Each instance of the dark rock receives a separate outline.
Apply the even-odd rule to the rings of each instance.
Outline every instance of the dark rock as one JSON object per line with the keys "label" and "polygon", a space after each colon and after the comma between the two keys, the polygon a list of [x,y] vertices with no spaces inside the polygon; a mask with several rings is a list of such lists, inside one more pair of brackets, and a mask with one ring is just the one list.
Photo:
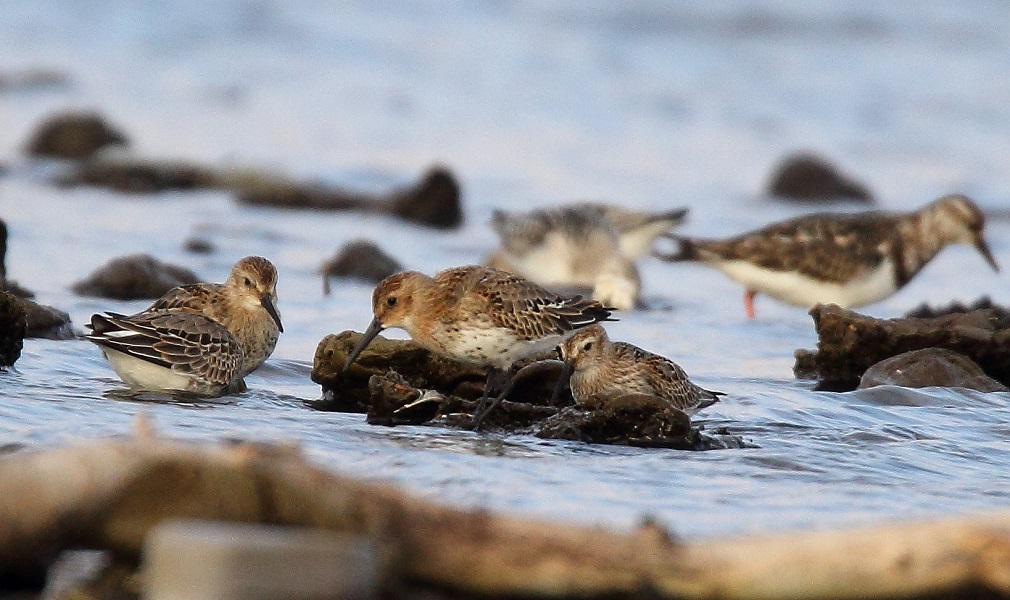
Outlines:
{"label": "dark rock", "polygon": [[841,173],[832,165],[824,159],[812,154],[800,153],[788,157],[776,168],[768,184],[768,193],[773,196],[798,200],[824,200],[847,199],[873,203],[873,196],[863,184]]}
{"label": "dark rock", "polygon": [[877,319],[831,305],[817,305],[811,311],[819,339],[816,351],[796,350],[794,370],[796,377],[818,379],[817,389],[844,391],[855,389],[863,373],[871,366],[885,359],[910,351],[933,347],[944,348],[963,354],[979,365],[986,374],[1005,385],[1010,379],[1010,316],[988,309],[923,318]]}
{"label": "dark rock", "polygon": [[904,316],[908,318],[927,318],[959,313],[963,313],[986,309],[991,310],[1001,318],[1010,321],[1010,308],[1001,306],[993,302],[988,296],[984,296],[972,303],[967,305],[958,301],[954,301],[946,306],[940,307],[931,307],[924,303],[908,312]]}
{"label": "dark rock", "polygon": [[[470,429],[486,376],[482,369],[436,356],[409,341],[393,341],[377,337],[345,375],[339,375],[349,353],[360,338],[354,331],[323,338],[317,349],[311,378],[323,386],[323,399],[309,404],[316,409],[368,413],[367,422],[379,425],[416,424],[428,423]],[[534,434],[544,438],[613,444],[690,449],[744,447],[744,441],[722,429],[713,435],[692,427],[688,416],[660,399],[650,396],[626,396],[587,411],[574,408],[559,409],[549,404],[562,364],[556,360],[539,360],[523,365],[514,376],[514,386],[507,398],[482,421],[482,429],[514,433]]]}
{"label": "dark rock", "polygon": [[862,389],[883,385],[893,385],[912,388],[931,387],[958,387],[978,390],[983,392],[1002,391],[1010,391],[1006,386],[986,375],[980,367],[969,358],[962,354],[941,348],[925,348],[900,354],[874,364],[864,372],[857,388]]}
{"label": "dark rock", "polygon": [[0,291],[0,368],[12,366],[20,357],[23,346],[23,341],[26,336],[26,315],[22,301],[8,292]]}
{"label": "dark rock", "polygon": [[394,190],[385,196],[353,191],[331,186],[298,183],[279,176],[269,176],[253,173],[233,173],[222,177],[222,185],[235,191],[237,202],[254,205],[265,205],[282,208],[328,210],[356,210],[387,213],[415,223],[438,228],[455,228],[462,224],[463,220],[459,186],[451,172],[440,167],[430,170],[417,185],[401,190]]}
{"label": "dark rock", "polygon": [[74,339],[76,336],[72,328],[69,314],[63,311],[50,306],[39,304],[29,299],[21,299],[26,315],[26,338],[41,338],[59,340]]}
{"label": "dark rock", "polygon": [[352,278],[371,283],[377,283],[389,276],[403,270],[403,266],[394,258],[387,254],[376,244],[367,240],[356,240],[345,245],[329,260],[322,267],[324,294],[329,295],[331,291],[329,281],[331,277],[341,277]]}
{"label": "dark rock", "polygon": [[34,293],[20,286],[17,282],[7,279],[6,259],[8,236],[8,229],[4,220],[0,219],[0,289],[20,298],[34,298]]}
{"label": "dark rock", "polygon": [[27,149],[28,153],[34,156],[80,160],[91,158],[100,150],[109,146],[124,146],[129,144],[126,136],[110,124],[100,114],[89,112],[68,112],[51,116],[38,126],[28,142]]}
{"label": "dark rock", "polygon": [[[387,371],[394,370],[414,388],[435,389],[447,395],[460,395],[474,399],[479,398],[487,375],[483,369],[443,358],[424,349],[411,341],[388,340],[381,336],[375,338],[345,374],[341,373],[348,356],[360,337],[358,332],[346,331],[336,335],[328,335],[319,342],[315,353],[311,379],[322,386],[324,399],[313,403],[313,407],[323,410],[333,410],[345,412],[368,412],[371,403],[370,378],[374,375],[385,375]],[[466,386],[466,382],[477,385]]]}
{"label": "dark rock", "polygon": [[72,288],[74,292],[81,295],[103,297],[121,300],[150,299],[158,298],[171,289],[180,285],[199,283],[199,279],[193,272],[186,268],[164,263],[146,254],[138,254],[114,259],[93,273],[86,279],[73,284]]}
{"label": "dark rock", "polygon": [[60,176],[55,183],[64,187],[85,186],[99,186],[125,193],[152,193],[173,190],[190,190],[211,188],[218,185],[217,176],[212,170],[190,164],[169,162],[163,163],[113,160],[86,161],[67,174]]}
{"label": "dark rock", "polygon": [[391,199],[391,212],[409,221],[444,229],[458,228],[463,222],[460,188],[455,178],[449,170],[441,167],[435,167],[428,172],[416,187],[393,193]]}
{"label": "dark rock", "polygon": [[208,240],[201,238],[194,237],[186,240],[183,247],[188,252],[199,254],[210,254],[215,251],[215,247],[213,243]]}
{"label": "dark rock", "polygon": [[565,408],[544,422],[536,433],[539,437],[574,440],[595,443],[622,443],[632,445],[680,447],[690,448],[688,439],[692,430],[689,416],[658,397],[639,394],[631,394],[610,400],[588,411],[577,408]]}

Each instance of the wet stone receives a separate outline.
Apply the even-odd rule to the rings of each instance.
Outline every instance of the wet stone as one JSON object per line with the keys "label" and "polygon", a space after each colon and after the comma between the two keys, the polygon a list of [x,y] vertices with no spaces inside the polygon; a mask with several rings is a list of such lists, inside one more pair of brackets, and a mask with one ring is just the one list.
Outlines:
{"label": "wet stone", "polygon": [[[309,403],[314,409],[350,412],[367,412],[367,422],[378,425],[427,424],[470,429],[485,380],[485,370],[436,356],[411,341],[388,340],[377,337],[345,375],[340,374],[347,357],[360,338],[360,334],[349,331],[325,337],[317,348],[311,378],[323,387],[323,399]],[[543,438],[599,443],[700,450],[718,448],[744,447],[743,440],[722,429],[713,435],[692,426],[689,416],[656,397],[637,395],[623,397],[588,410],[580,408],[559,408],[549,403],[563,366],[556,360],[529,361],[516,371],[512,392],[482,422],[482,430],[509,433],[533,434]],[[562,401],[572,402],[569,394]]]}
{"label": "wet stone", "polygon": [[833,165],[826,160],[816,155],[808,153],[798,153],[785,158],[774,171],[768,184],[768,194],[781,198],[807,201],[811,200],[818,201],[844,199],[855,200],[863,202],[873,202],[874,198],[865,185],[842,173]]}
{"label": "wet stone", "polygon": [[76,283],[71,287],[75,293],[82,295],[110,298],[119,300],[156,299],[171,289],[180,285],[199,283],[199,279],[191,270],[162,262],[146,254],[137,254],[114,259],[94,272],[86,279]]}
{"label": "wet stone", "polygon": [[322,267],[324,294],[330,294],[330,278],[337,277],[355,279],[369,283],[377,283],[389,276],[403,270],[403,266],[394,258],[387,254],[375,243],[367,240],[356,240],[346,244],[329,260]]}
{"label": "wet stone", "polygon": [[893,385],[912,388],[933,387],[958,387],[972,389],[984,392],[1001,391],[1010,391],[1006,386],[986,375],[978,365],[965,355],[942,348],[925,348],[900,354],[877,363],[867,369],[861,377],[858,390],[883,385]]}
{"label": "wet stone", "polygon": [[70,317],[68,313],[51,306],[39,304],[29,299],[21,299],[26,315],[26,337],[59,340],[74,339],[76,335],[72,327]]}
{"label": "wet stone", "polygon": [[26,316],[23,303],[15,296],[7,292],[0,290],[0,368],[12,366],[20,357],[23,346],[23,341],[26,335]]}
{"label": "wet stone", "polygon": [[104,160],[85,162],[66,174],[59,177],[55,183],[64,187],[85,186],[98,186],[125,193],[152,193],[173,190],[192,190],[212,188],[218,185],[217,176],[209,169],[190,164],[172,162],[160,163],[144,161],[109,161]]}
{"label": "wet stone", "polygon": [[188,252],[196,254],[212,254],[216,249],[215,245],[210,241],[203,238],[195,237],[191,237],[184,242],[183,249]]}
{"label": "wet stone", "polygon": [[456,179],[450,171],[441,167],[435,167],[425,174],[417,184],[403,189],[395,189],[384,195],[355,191],[314,183],[298,183],[282,176],[261,174],[254,172],[238,172],[225,175],[221,178],[222,185],[234,191],[238,202],[253,205],[266,205],[280,208],[326,210],[355,210],[389,214],[417,224],[443,229],[459,227],[463,221],[460,190]]}
{"label": "wet stone", "polygon": [[876,363],[903,353],[926,348],[943,348],[966,356],[979,366],[985,374],[1005,385],[1010,379],[1010,315],[1001,310],[987,309],[958,312],[923,318],[876,319],[832,305],[819,305],[810,310],[819,338],[816,351],[796,350],[794,372],[798,378],[816,379],[818,390],[849,391],[857,387],[864,372]]}
{"label": "wet stone", "polygon": [[27,143],[27,151],[31,156],[79,160],[91,158],[99,151],[110,146],[128,146],[128,138],[97,112],[67,112],[50,116],[37,127]]}
{"label": "wet stone", "polygon": [[6,259],[8,243],[8,228],[4,220],[0,218],[0,289],[20,298],[30,298],[34,297],[34,293],[20,286],[18,283],[7,278]]}

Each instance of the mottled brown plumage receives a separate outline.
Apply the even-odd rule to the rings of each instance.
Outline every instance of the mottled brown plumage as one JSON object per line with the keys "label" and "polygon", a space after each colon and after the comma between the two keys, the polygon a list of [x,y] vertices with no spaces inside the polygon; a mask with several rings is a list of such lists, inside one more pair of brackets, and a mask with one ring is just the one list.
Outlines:
{"label": "mottled brown plumage", "polygon": [[975,203],[962,195],[947,195],[915,212],[901,213],[874,211],[849,214],[821,213],[772,224],[761,229],[723,240],[714,240],[677,237],[681,245],[678,253],[659,257],[673,261],[700,261],[716,267],[746,286],[749,293],[762,292],[789,303],[806,307],[829,302],[845,307],[857,307],[886,298],[902,287],[947,245],[962,243],[975,246],[994,269],[998,267],[983,237],[984,217]]}
{"label": "mottled brown plumage", "polygon": [[581,330],[560,345],[561,356],[571,373],[570,384],[573,397],[577,404],[590,407],[598,406],[618,397],[633,394],[652,395],[666,400],[675,408],[691,414],[716,402],[721,393],[706,390],[691,382],[683,369],[665,357],[649,352],[628,343],[611,341],[602,326],[594,325]]}
{"label": "mottled brown plumage", "polygon": [[349,368],[358,355],[381,330],[392,327],[405,329],[417,344],[440,355],[488,368],[489,375],[485,399],[501,373],[508,371],[514,362],[551,350],[578,329],[609,318],[612,310],[595,301],[576,297],[566,298],[548,291],[518,276],[482,266],[464,266],[445,270],[432,277],[413,271],[398,273],[383,280],[373,291],[373,321],[348,359],[345,369]]}
{"label": "mottled brown plumage", "polygon": [[235,379],[240,379],[239,372],[243,359],[242,348],[233,335],[217,322],[191,311],[146,311],[130,316],[113,313],[93,315],[90,326],[93,332],[88,336],[101,336],[103,346],[190,377],[196,383],[186,390],[196,393],[213,394],[225,390]]}
{"label": "mottled brown plumage", "polygon": [[254,255],[242,259],[235,264],[225,284],[205,283],[186,285],[174,288],[153,303],[147,311],[176,310],[195,312],[224,325],[236,338],[244,351],[244,360],[240,370],[240,377],[244,377],[260,366],[271,354],[283,329],[276,306],[277,271],[269,260]]}
{"label": "mottled brown plumage", "polygon": [[151,390],[181,390],[206,395],[218,395],[242,388],[242,378],[260,366],[272,352],[282,328],[276,305],[277,272],[269,260],[259,257],[246,257],[236,263],[225,284],[193,284],[172,289],[145,311],[129,316],[115,314],[93,315],[88,339],[99,345],[119,376],[132,387]]}

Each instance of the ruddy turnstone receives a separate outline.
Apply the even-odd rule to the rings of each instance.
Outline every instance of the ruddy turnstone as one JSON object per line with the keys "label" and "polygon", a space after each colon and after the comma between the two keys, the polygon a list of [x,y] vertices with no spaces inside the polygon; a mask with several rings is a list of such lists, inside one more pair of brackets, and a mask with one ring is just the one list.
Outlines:
{"label": "ruddy turnstone", "polygon": [[[416,343],[434,353],[486,368],[488,375],[484,393],[474,416],[473,427],[478,428],[483,418],[499,404],[512,388],[511,367],[516,361],[549,351],[582,328],[609,318],[611,309],[593,300],[557,295],[513,274],[481,266],[465,266],[444,270],[431,277],[415,271],[401,272],[386,278],[374,289],[372,301],[374,318],[349,356],[344,368],[345,373],[364,348],[384,329],[393,327],[404,329]],[[491,399],[494,388],[500,388],[498,395]]]}
{"label": "ruddy turnstone", "polygon": [[243,378],[262,364],[272,352],[283,329],[276,305],[277,271],[266,258],[251,256],[238,260],[224,284],[200,283],[173,288],[144,311],[130,316],[113,313],[92,315],[90,331],[85,337],[100,346],[105,356],[121,379],[133,388],[152,391],[184,391],[202,395],[214,396],[241,390]]}
{"label": "ruddy turnstone", "polygon": [[606,205],[586,203],[552,209],[535,210],[529,213],[514,213],[495,211],[491,224],[501,240],[501,248],[490,256],[487,262],[489,266],[517,274],[541,285],[556,288],[576,287],[590,289],[594,298],[603,303],[622,310],[634,308],[640,291],[640,277],[633,261],[649,251],[656,237],[666,233],[683,219],[686,209],[663,213],[643,213]]}
{"label": "ruddy turnstone", "polygon": [[675,236],[680,245],[679,252],[658,257],[670,261],[698,261],[714,266],[746,287],[744,302],[748,317],[754,318],[753,298],[759,291],[789,304],[808,308],[819,303],[833,303],[846,308],[859,307],[887,298],[905,285],[946,245],[961,243],[975,246],[994,270],[999,268],[983,236],[984,218],[978,206],[964,195],[946,195],[914,212],[898,213],[872,211],[849,214],[824,213],[805,216],[769,225],[761,229],[723,240],[698,239]]}
{"label": "ruddy turnstone", "polygon": [[658,397],[690,415],[717,402],[722,393],[706,390],[691,382],[682,368],[664,357],[644,350],[628,343],[611,341],[601,325],[593,325],[579,331],[562,343],[558,349],[565,364],[565,371],[556,390],[555,398],[567,378],[570,384],[573,398],[579,406],[594,406],[624,395],[641,394]]}

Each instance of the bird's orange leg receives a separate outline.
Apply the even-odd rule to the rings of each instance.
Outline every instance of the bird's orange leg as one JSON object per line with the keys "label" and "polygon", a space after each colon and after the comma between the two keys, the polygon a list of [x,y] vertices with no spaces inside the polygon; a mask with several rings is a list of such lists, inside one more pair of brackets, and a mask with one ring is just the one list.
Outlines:
{"label": "bird's orange leg", "polygon": [[757,292],[753,290],[747,289],[744,294],[744,302],[745,310],[747,317],[753,319],[756,315],[754,307],[754,299]]}

